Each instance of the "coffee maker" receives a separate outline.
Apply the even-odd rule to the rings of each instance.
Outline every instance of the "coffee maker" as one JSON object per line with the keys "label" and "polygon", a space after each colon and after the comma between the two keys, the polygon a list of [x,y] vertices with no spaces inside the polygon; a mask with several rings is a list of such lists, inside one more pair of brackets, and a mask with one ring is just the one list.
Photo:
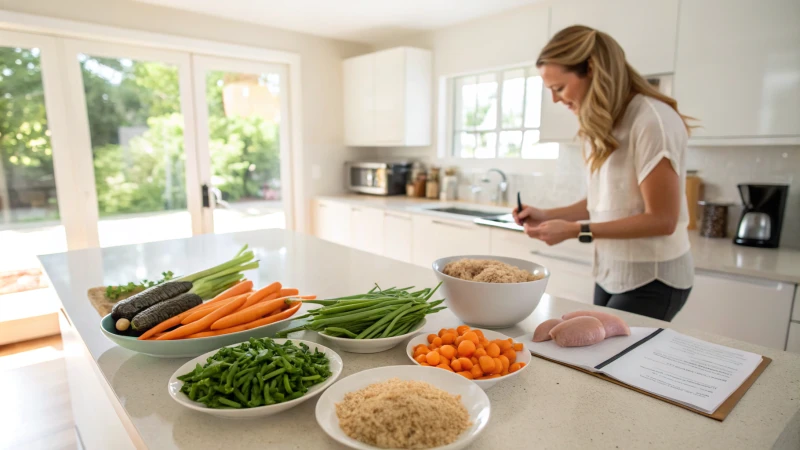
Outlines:
{"label": "coffee maker", "polygon": [[734,243],[738,245],[769,248],[778,248],[782,224],[788,193],[788,185],[770,184],[739,184],[738,187],[743,204],[743,211],[735,234]]}

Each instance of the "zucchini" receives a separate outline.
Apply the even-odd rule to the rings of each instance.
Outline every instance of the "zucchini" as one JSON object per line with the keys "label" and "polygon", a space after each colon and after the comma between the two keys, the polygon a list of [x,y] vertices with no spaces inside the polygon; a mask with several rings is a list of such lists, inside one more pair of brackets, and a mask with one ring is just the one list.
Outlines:
{"label": "zucchini", "polygon": [[202,298],[192,292],[186,292],[175,297],[158,303],[146,309],[135,316],[131,322],[131,326],[134,330],[142,332],[147,330],[164,321],[203,303]]}
{"label": "zucchini", "polygon": [[181,281],[170,281],[147,289],[115,304],[112,309],[111,314],[115,322],[122,318],[132,320],[137,314],[154,305],[163,301],[187,292],[193,287],[193,283]]}

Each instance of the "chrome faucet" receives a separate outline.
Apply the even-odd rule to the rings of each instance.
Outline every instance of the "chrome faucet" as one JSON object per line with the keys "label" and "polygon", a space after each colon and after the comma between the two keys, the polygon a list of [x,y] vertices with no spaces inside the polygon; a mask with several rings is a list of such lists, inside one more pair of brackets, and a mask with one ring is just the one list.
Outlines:
{"label": "chrome faucet", "polygon": [[482,179],[482,183],[491,183],[489,176],[492,172],[496,172],[500,175],[501,179],[497,186],[497,190],[495,194],[492,198],[492,201],[496,204],[503,204],[503,205],[508,203],[507,195],[508,187],[508,183],[506,174],[502,170],[495,168],[490,168],[484,175]]}

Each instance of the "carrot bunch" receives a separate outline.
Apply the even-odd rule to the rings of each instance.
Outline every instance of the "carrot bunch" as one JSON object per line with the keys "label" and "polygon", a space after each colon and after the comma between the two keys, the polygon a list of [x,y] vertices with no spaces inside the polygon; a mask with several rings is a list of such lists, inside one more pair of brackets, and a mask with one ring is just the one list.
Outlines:
{"label": "carrot bunch", "polygon": [[168,340],[197,338],[222,335],[251,329],[273,323],[291,317],[299,310],[303,300],[315,299],[316,296],[299,296],[299,290],[292,288],[283,288],[280,282],[275,282],[254,292],[252,281],[246,280],[239,283],[206,302],[160,323],[140,336],[138,340]]}
{"label": "carrot bunch", "polygon": [[454,329],[441,329],[438,334],[427,335],[428,345],[420,344],[414,347],[413,354],[415,361],[424,366],[433,366],[454,372],[467,378],[481,380],[496,378],[515,372],[524,367],[524,363],[516,362],[517,352],[523,350],[523,344],[514,342],[510,338],[506,340],[499,339],[488,341],[481,330],[473,329],[466,325],[462,325]]}

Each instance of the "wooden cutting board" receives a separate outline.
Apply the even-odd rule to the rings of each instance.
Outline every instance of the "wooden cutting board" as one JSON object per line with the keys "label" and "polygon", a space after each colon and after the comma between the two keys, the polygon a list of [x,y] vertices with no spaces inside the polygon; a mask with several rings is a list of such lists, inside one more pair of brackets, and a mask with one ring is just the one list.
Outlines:
{"label": "wooden cutting board", "polygon": [[87,295],[92,305],[101,317],[109,315],[114,304],[135,294],[133,293],[121,295],[117,300],[111,300],[106,295],[106,286],[92,287],[87,291]]}

